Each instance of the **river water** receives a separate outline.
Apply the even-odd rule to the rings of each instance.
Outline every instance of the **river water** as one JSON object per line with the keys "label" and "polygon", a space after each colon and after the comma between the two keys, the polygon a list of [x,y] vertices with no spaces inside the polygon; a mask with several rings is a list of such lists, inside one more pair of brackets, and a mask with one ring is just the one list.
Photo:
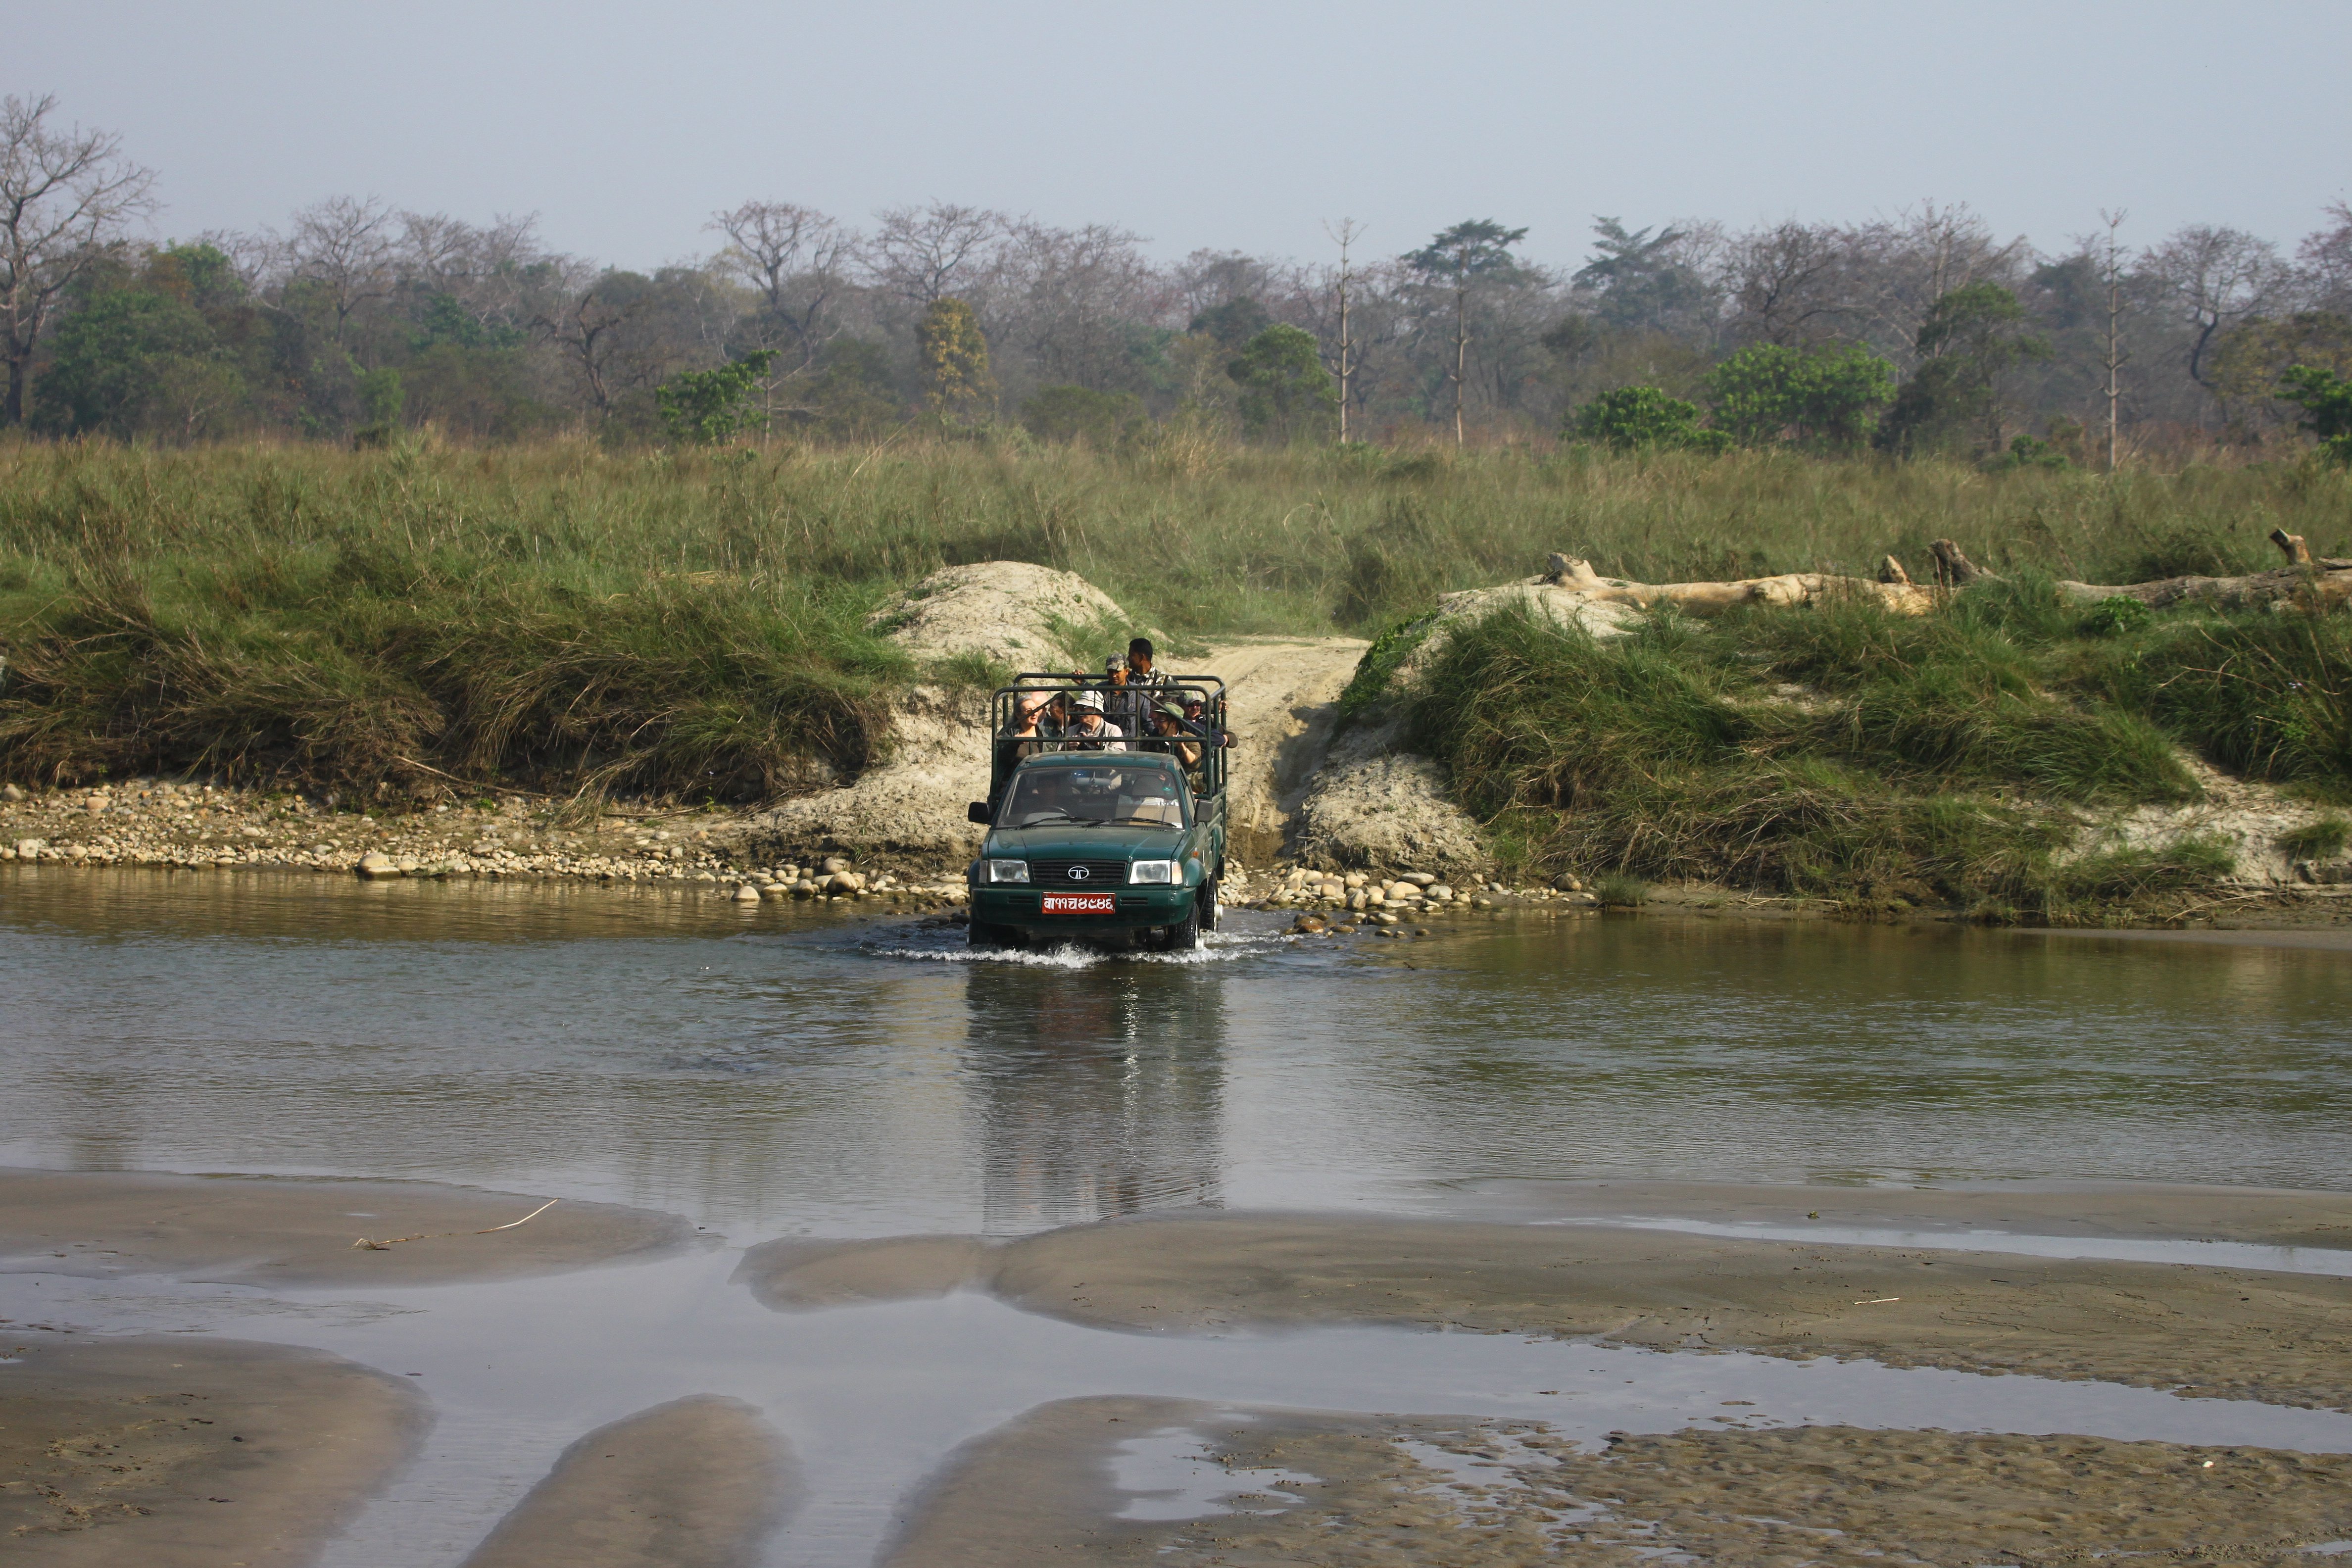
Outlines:
{"label": "river water", "polygon": [[438,884],[15,868],[0,877],[0,1163],[24,1165],[424,1177],[662,1206],[738,1237],[982,1230],[1002,1235],[1169,1205],[1444,1207],[1463,1184],[1496,1177],[1865,1182],[2086,1176],[2345,1189],[2352,1181],[2352,952],[1958,929],[1633,918],[1461,917],[1417,942],[1281,939],[1276,917],[1243,912],[1190,961],[1055,954],[973,962],[957,928],[697,895],[513,883]]}
{"label": "river water", "polygon": [[727,1282],[735,1246],[787,1234],[1011,1233],[1189,1205],[1462,1213],[1500,1182],[1612,1178],[1878,1184],[2114,1178],[2352,1188],[2352,954],[2343,943],[2177,942],[2079,934],[1530,914],[1433,922],[1425,940],[1286,939],[1276,916],[1237,913],[1205,951],[1181,959],[1059,953],[974,958],[947,924],[771,902],[745,910],[710,892],[18,868],[0,871],[0,1165],[425,1178],[672,1210],[726,1240],[663,1263],[609,1271],[589,1301],[575,1279],[262,1301],[261,1292],[49,1279],[43,1308],[98,1330],[175,1327],[313,1344],[425,1380],[439,1417],[425,1456],[330,1560],[379,1568],[452,1563],[588,1426],[688,1392],[736,1392],[765,1407],[801,1453],[810,1500],[770,1558],[780,1566],[865,1563],[912,1489],[953,1447],[1045,1398],[1103,1392],[1551,1418],[1537,1394],[1582,1389],[1593,1430],[1674,1429],[1737,1392],[1770,1419],[1862,1421],[1986,1401],[1985,1426],[2352,1447],[2352,1419],[2080,1384],[1360,1328],[1215,1340],[1144,1339],[1035,1319],[975,1295],[782,1319]]}

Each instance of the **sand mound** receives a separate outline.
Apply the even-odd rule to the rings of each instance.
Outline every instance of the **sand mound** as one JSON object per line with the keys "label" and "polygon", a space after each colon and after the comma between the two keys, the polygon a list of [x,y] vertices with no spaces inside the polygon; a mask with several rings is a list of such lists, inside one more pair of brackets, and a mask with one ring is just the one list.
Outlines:
{"label": "sand mound", "polygon": [[[907,691],[893,716],[891,758],[845,786],[783,802],[753,827],[792,850],[822,849],[857,855],[898,855],[942,864],[965,859],[977,851],[983,832],[965,820],[966,805],[986,794],[989,771],[987,693],[924,684]],[[922,664],[973,655],[1012,670],[1070,668],[1074,657],[1065,639],[1128,622],[1118,602],[1073,574],[1021,562],[991,562],[943,569],[928,576],[869,623]]]}
{"label": "sand mound", "polygon": [[977,655],[1013,669],[1062,668],[1071,658],[1064,639],[1070,631],[1126,623],[1126,614],[1114,600],[1076,574],[1026,563],[990,562],[944,569],[923,579],[902,600],[877,613],[869,624],[919,661]]}

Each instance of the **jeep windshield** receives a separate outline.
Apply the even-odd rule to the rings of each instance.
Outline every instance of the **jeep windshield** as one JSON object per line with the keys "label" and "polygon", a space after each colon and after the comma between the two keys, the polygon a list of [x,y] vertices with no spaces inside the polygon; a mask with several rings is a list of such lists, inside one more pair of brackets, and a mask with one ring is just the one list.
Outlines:
{"label": "jeep windshield", "polygon": [[1043,826],[1142,826],[1181,830],[1189,819],[1184,788],[1170,773],[1157,768],[1048,767],[1026,769],[1015,774],[998,819],[999,827],[1013,829]]}

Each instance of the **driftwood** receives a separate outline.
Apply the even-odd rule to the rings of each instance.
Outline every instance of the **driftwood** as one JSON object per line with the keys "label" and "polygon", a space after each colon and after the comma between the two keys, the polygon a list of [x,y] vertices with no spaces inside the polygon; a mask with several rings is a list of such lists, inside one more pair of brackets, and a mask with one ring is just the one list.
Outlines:
{"label": "driftwood", "polygon": [[[2324,609],[2352,600],[2352,560],[2314,557],[2303,537],[2275,528],[2268,537],[2284,557],[2287,564],[2273,571],[2232,577],[2183,576],[2131,584],[2097,584],[2063,580],[2054,584],[2062,595],[2077,602],[2093,603],[2110,598],[2131,598],[2160,609],[2190,599],[2231,609],[2301,602]],[[1959,588],[1978,581],[1998,580],[1995,574],[1975,565],[1948,539],[1931,543],[1939,582]]]}
{"label": "driftwood", "polygon": [[[2000,577],[1971,562],[1952,540],[1936,540],[1928,546],[1935,566],[1935,585],[1915,584],[1898,558],[1885,556],[1876,581],[1824,574],[1792,574],[1752,579],[1653,584],[1601,576],[1585,561],[1554,552],[1538,583],[1575,592],[1594,600],[1650,607],[1667,603],[1691,614],[1711,614],[1741,604],[1798,605],[1832,597],[1869,598],[1901,613],[1920,614],[1937,605],[1950,591]],[[2270,537],[2287,560],[2281,569],[2235,577],[2185,576],[2123,585],[2062,581],[2054,585],[2063,595],[2083,604],[2122,596],[2160,608],[2192,599],[2229,609],[2298,603],[2320,610],[2352,603],[2352,560],[2313,557],[2304,538],[2274,529]]]}
{"label": "driftwood", "polygon": [[1832,597],[1868,597],[1901,613],[1921,614],[1937,603],[1934,590],[1911,584],[1907,578],[1885,583],[1825,574],[1790,574],[1745,580],[1651,584],[1602,577],[1584,560],[1553,552],[1540,583],[1575,592],[1596,602],[1622,603],[1646,608],[1667,603],[1688,613],[1709,615],[1741,604],[1797,605]]}

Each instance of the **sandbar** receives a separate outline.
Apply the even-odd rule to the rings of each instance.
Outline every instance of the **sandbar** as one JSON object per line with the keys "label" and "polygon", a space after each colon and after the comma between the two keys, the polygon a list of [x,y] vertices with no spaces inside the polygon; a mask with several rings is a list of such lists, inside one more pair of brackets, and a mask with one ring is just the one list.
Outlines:
{"label": "sandbar", "polygon": [[[1508,1225],[1330,1214],[1203,1213],[1125,1218],[1054,1230],[985,1247],[966,1283],[1026,1310],[1101,1328],[1195,1332],[1354,1321],[1588,1337],[1649,1348],[1745,1350],[1785,1356],[1864,1358],[1886,1364],[2110,1381],[2207,1396],[2352,1411],[2352,1279],[2178,1264],[2057,1259],[1996,1253],[1738,1239],[1599,1226]],[[933,1294],[944,1255],[938,1237],[919,1237],[919,1257],[899,1260],[885,1244],[814,1256],[752,1250],[737,1274],[768,1305],[789,1310],[812,1293],[800,1270],[820,1267],[819,1287],[841,1299],[879,1300],[894,1280],[919,1275]]]}
{"label": "sandbar", "polygon": [[2352,1193],[2147,1182],[2027,1181],[1906,1186],[1867,1186],[1652,1181],[1566,1181],[1498,1178],[1462,1188],[1462,1209],[1467,1217],[1521,1220],[1645,1217],[1796,1226],[2008,1231],[2042,1236],[2221,1242],[2352,1250]]}
{"label": "sandbar", "polygon": [[[1627,1568],[1659,1561],[1882,1568],[1888,1561],[1943,1568],[2138,1557],[2304,1567],[2320,1560],[2303,1550],[2352,1537],[2352,1457],[2100,1439],[1822,1426],[1617,1436],[1595,1452],[1531,1424],[1363,1415],[1134,1398],[1079,1398],[1042,1405],[961,1449],[938,1476],[882,1561],[886,1568],[1024,1568],[1038,1563],[1199,1568],[1383,1568],[1440,1563],[1454,1568]],[[1120,1518],[1150,1491],[1120,1492],[1111,1458],[1135,1439],[1194,1446],[1227,1496],[1194,1499],[1198,1518]]]}
{"label": "sandbar", "polygon": [[[693,1228],[679,1216],[618,1205],[566,1200],[512,1228],[489,1230],[523,1218],[547,1198],[422,1182],[196,1176],[133,1172],[79,1173],[0,1169],[0,1269],[85,1276],[159,1273],[204,1281],[290,1286],[423,1285],[544,1275],[666,1252],[686,1244]],[[384,1243],[410,1237],[379,1251],[353,1245],[363,1237]]]}
{"label": "sandbar", "polygon": [[506,1516],[466,1562],[466,1568],[743,1568],[756,1561],[760,1543],[795,1500],[788,1447],[748,1404],[717,1395],[694,1395],[658,1405],[597,1428],[567,1449],[551,1472]]}
{"label": "sandbar", "polygon": [[0,1538],[14,1557],[58,1568],[289,1568],[306,1562],[411,1455],[426,1424],[424,1399],[401,1380],[316,1351],[207,1338],[140,1337],[26,1345],[0,1341],[10,1360],[0,1363]]}

